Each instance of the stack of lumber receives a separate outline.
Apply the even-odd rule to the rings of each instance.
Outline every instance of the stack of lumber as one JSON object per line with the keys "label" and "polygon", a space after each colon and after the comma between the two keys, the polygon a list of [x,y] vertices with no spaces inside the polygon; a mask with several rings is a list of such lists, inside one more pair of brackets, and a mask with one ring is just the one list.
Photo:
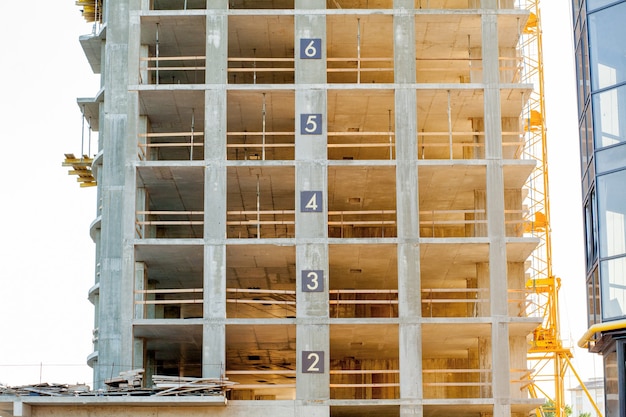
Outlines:
{"label": "stack of lumber", "polygon": [[107,391],[117,391],[121,390],[123,391],[136,389],[141,388],[142,385],[144,369],[137,369],[133,370],[120,372],[118,377],[116,377],[105,380],[105,384],[107,385]]}
{"label": "stack of lumber", "polygon": [[89,387],[83,384],[73,385],[40,383],[42,384],[29,385],[12,387],[0,386],[0,395],[29,396],[76,396],[89,391]]}
{"label": "stack of lumber", "polygon": [[222,394],[236,382],[229,381],[228,378],[200,378],[176,376],[154,375],[152,379],[157,396],[178,395],[191,395],[214,394]]}

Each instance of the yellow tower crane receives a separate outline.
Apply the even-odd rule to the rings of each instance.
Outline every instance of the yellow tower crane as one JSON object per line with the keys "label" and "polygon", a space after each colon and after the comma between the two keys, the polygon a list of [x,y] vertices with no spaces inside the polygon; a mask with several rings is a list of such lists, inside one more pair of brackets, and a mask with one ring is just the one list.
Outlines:
{"label": "yellow tower crane", "polygon": [[[529,313],[543,318],[541,325],[534,331],[528,355],[529,367],[534,370],[529,391],[532,397],[537,398],[540,394],[547,398],[550,410],[547,405],[538,410],[538,415],[549,411],[556,417],[567,417],[564,378],[569,369],[576,378],[599,417],[601,413],[571,362],[573,355],[571,348],[564,346],[560,336],[558,298],[561,281],[553,275],[550,233],[550,210],[548,194],[548,164],[545,119],[544,84],[541,23],[539,5],[540,0],[520,0],[530,13],[527,23],[520,34],[524,65],[522,78],[524,82],[534,84],[535,88],[528,100],[524,113],[525,157],[536,160],[537,164],[527,184],[529,193],[526,201],[530,219],[525,228],[525,232],[539,238],[539,244],[533,254],[526,288],[530,295]],[[552,392],[548,392],[545,385],[553,383]]]}

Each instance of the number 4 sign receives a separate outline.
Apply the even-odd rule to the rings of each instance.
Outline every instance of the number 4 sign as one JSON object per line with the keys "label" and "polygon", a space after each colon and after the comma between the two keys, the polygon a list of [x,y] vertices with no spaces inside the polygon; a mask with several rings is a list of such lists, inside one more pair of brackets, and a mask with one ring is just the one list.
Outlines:
{"label": "number 4 sign", "polygon": [[320,191],[301,191],[301,212],[322,212],[323,207],[322,192]]}

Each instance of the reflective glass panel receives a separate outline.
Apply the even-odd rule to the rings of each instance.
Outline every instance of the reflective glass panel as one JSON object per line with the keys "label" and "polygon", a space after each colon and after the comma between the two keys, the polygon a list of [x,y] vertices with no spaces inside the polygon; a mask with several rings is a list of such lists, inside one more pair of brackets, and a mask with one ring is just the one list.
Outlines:
{"label": "reflective glass panel", "polygon": [[622,168],[626,166],[626,142],[624,145],[603,150],[596,153],[596,169],[599,174],[610,171]]}
{"label": "reflective glass panel", "polygon": [[626,254],[626,170],[620,171],[598,177],[596,187],[596,196],[598,200],[598,209],[599,231],[600,257],[602,258]]}
{"label": "reflective glass panel", "polygon": [[620,41],[626,38],[626,26],[623,19],[626,14],[626,3],[619,4],[599,11],[588,16],[589,33],[591,53],[592,90],[595,90],[608,87],[626,81],[626,42]]}
{"label": "reflective glass panel", "polygon": [[587,6],[590,11],[607,5],[613,3],[618,0],[587,0]]}
{"label": "reflective glass panel", "polygon": [[602,292],[602,313],[603,319],[609,319],[620,318],[626,315],[626,256],[614,259],[600,262],[600,268]]}
{"label": "reflective glass panel", "polygon": [[595,141],[596,149],[621,143],[626,142],[626,85],[599,93],[593,95],[593,106],[595,133]]}

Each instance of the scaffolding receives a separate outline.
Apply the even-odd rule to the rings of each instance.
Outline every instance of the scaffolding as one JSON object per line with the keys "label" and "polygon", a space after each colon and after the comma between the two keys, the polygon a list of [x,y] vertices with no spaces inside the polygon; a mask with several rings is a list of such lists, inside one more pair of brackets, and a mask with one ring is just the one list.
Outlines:
{"label": "scaffolding", "polygon": [[[543,59],[542,50],[542,34],[539,4],[541,0],[521,0],[520,7],[531,12],[528,21],[521,34],[521,48],[524,60],[523,82],[535,84],[535,88],[529,98],[524,112],[525,158],[537,160],[537,165],[527,183],[529,192],[526,202],[532,222],[527,225],[525,232],[539,239],[539,243],[532,256],[526,289],[533,294],[533,303],[530,307],[529,313],[543,318],[543,322],[534,332],[528,355],[529,366],[534,372],[529,390],[532,397],[537,398],[540,393],[547,398],[546,406],[537,411],[538,415],[549,411],[556,417],[567,417],[564,380],[568,369],[575,376],[596,412],[601,417],[601,413],[571,362],[573,355],[571,348],[563,345],[560,335],[558,296],[561,283],[560,278],[554,276],[551,262],[552,258],[550,234],[550,210],[548,192],[548,162],[545,117]],[[552,383],[552,393],[546,388]],[[548,404],[553,405],[553,409],[549,409]]]}

